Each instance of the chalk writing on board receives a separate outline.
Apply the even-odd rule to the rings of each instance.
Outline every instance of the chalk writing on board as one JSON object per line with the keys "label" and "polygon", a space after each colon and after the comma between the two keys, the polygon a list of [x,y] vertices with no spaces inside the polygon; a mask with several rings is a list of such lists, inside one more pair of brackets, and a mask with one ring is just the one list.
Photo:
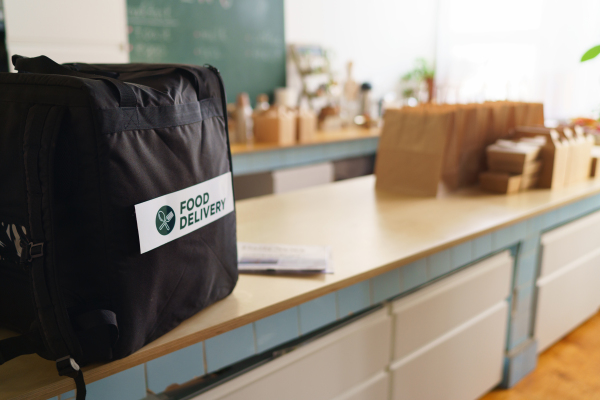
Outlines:
{"label": "chalk writing on board", "polygon": [[221,51],[217,48],[211,47],[201,46],[193,49],[193,54],[196,56],[203,57],[206,61],[210,61],[217,60],[221,59],[223,55]]}
{"label": "chalk writing on board", "polygon": [[273,89],[285,85],[286,48],[284,39],[283,10],[283,0],[126,0],[128,8],[130,58],[132,62],[167,63],[180,63],[197,65],[212,64],[220,70],[225,83],[227,97],[234,99],[239,92],[248,92],[252,100],[260,93],[272,93]]}
{"label": "chalk writing on board", "polygon": [[209,42],[226,42],[228,37],[227,32],[224,27],[218,27],[220,28],[211,29],[195,30],[193,33],[193,37],[196,39],[200,39]]}
{"label": "chalk writing on board", "polygon": [[[196,3],[196,2],[200,4],[211,4],[215,1],[213,0],[181,0],[182,3],[186,3],[191,4]],[[231,8],[233,0],[219,0],[218,2],[221,6],[223,9],[227,9]]]}

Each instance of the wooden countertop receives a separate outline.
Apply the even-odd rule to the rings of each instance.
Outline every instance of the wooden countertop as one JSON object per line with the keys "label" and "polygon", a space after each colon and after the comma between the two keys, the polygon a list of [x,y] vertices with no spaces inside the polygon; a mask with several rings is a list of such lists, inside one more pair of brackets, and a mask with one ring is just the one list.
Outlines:
{"label": "wooden countertop", "polygon": [[[535,190],[508,196],[487,194],[475,189],[467,189],[440,199],[397,196],[375,192],[373,175],[287,194],[267,196],[238,202],[238,240],[250,242],[331,245],[335,270],[331,275],[295,277],[242,275],[232,295],[197,314],[172,331],[127,358],[103,365],[85,367],[85,380],[89,383],[182,348],[372,277],[486,233],[600,192],[600,181],[591,181],[555,191]],[[72,379],[58,377],[53,363],[32,355],[13,360],[0,367],[0,399],[46,399],[74,388]]]}
{"label": "wooden countertop", "polygon": [[304,146],[309,146],[346,141],[366,139],[380,136],[380,128],[367,129],[356,126],[336,130],[324,131],[317,131],[313,140],[305,142],[282,146],[274,143],[235,144],[231,144],[231,151],[233,155],[256,152],[272,151],[284,148],[290,148]]}

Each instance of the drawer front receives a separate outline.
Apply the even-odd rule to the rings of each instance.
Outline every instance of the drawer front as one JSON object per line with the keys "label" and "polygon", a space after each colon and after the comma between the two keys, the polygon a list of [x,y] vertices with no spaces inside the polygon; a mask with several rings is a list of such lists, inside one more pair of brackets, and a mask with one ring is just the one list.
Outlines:
{"label": "drawer front", "polygon": [[541,352],[596,313],[600,305],[600,248],[549,276],[541,278],[537,281],[538,293],[535,332],[535,336],[538,341],[538,351]]}
{"label": "drawer front", "polygon": [[510,253],[507,251],[480,262],[434,284],[397,301],[393,305],[393,312],[395,316],[394,359],[398,360],[418,350],[432,341],[483,312],[509,296],[513,262]]}
{"label": "drawer front", "polygon": [[[197,400],[219,399],[236,400],[278,400],[282,399],[291,400],[329,400],[343,395],[385,370],[389,362],[389,355],[391,351],[391,320],[384,309],[377,312],[325,336],[290,353],[276,359],[212,390],[197,397]],[[359,390],[356,398],[361,399]]]}
{"label": "drawer front", "polygon": [[348,392],[334,399],[335,400],[389,400],[389,372],[381,372],[366,382],[352,389]]}
{"label": "drawer front", "polygon": [[542,255],[540,273],[541,277],[546,276],[553,273],[584,255],[589,253],[600,247],[600,211],[546,233],[541,237],[542,249]]}
{"label": "drawer front", "polygon": [[503,301],[482,314],[462,325],[450,333],[410,356],[392,365],[392,400],[475,400],[496,386],[502,380],[502,374],[507,318],[507,302]]}

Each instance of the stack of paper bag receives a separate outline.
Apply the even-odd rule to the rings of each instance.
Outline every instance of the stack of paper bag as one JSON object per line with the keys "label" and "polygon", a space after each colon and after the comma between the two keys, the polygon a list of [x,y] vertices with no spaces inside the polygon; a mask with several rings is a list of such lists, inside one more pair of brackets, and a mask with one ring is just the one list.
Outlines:
{"label": "stack of paper bag", "polygon": [[297,124],[295,111],[290,110],[283,106],[272,106],[271,108],[263,112],[254,115],[254,140],[258,143],[273,143],[281,145],[290,145],[296,143],[296,132]]}
{"label": "stack of paper bag", "polygon": [[530,123],[543,124],[543,104],[510,102],[503,101],[478,104],[448,105],[425,105],[386,110],[378,151],[375,171],[377,189],[405,194],[433,196],[477,183],[479,173],[485,169],[485,148],[499,139],[509,137],[514,131],[517,123]]}
{"label": "stack of paper bag", "polygon": [[562,130],[562,136],[569,144],[569,160],[566,171],[565,185],[569,185],[582,182],[589,178],[591,166],[592,158],[591,152],[594,145],[593,138],[585,135],[581,127],[575,127],[575,133],[570,127],[564,127]]}

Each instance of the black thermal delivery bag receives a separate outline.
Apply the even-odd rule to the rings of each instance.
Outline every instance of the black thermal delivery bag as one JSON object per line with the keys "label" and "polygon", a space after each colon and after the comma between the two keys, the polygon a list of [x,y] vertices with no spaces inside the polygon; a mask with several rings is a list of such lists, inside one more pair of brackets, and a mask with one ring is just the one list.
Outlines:
{"label": "black thermal delivery bag", "polygon": [[32,58],[13,56],[13,63],[18,73],[0,73],[0,326],[22,335],[0,341],[0,364],[22,354],[34,353],[57,362],[58,373],[76,379],[79,399],[86,395],[80,365],[123,358],[172,329],[198,311],[231,293],[237,281],[236,226],[224,86],[216,68],[169,64],[58,64],[44,56]]}

